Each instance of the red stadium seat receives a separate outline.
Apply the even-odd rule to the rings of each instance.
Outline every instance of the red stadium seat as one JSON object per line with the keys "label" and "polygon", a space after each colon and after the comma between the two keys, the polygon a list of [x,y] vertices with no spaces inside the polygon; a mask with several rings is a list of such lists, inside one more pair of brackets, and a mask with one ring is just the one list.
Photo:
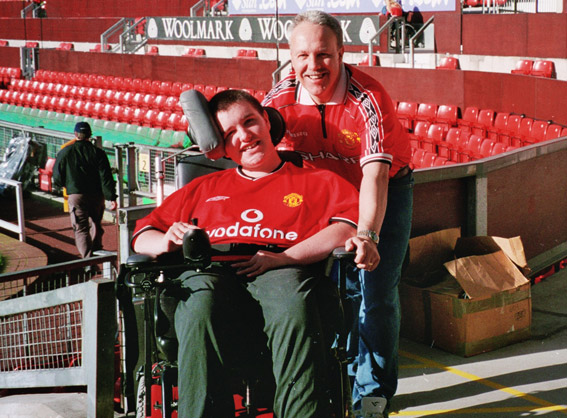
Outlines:
{"label": "red stadium seat", "polygon": [[234,58],[241,59],[246,57],[246,49],[238,49],[236,54]]}
{"label": "red stadium seat", "polygon": [[457,120],[457,126],[464,130],[468,131],[472,131],[472,126],[477,122],[479,111],[477,107],[472,106],[468,106],[463,113],[463,117]]}
{"label": "red stadium seat", "polygon": [[427,137],[427,132],[431,123],[427,121],[417,121],[414,128],[413,132],[409,133],[411,143],[414,148],[421,148],[420,144],[423,139]]}
{"label": "red stadium seat", "polygon": [[138,78],[134,78],[133,77],[132,82],[131,90],[136,93],[141,93],[143,92],[142,85],[142,79]]}
{"label": "red stadium seat", "polygon": [[438,107],[437,113],[435,121],[436,124],[441,124],[444,128],[447,132],[450,127],[454,127],[457,125],[458,111],[458,107],[455,105],[451,105],[445,104]]}
{"label": "red stadium seat", "polygon": [[434,152],[432,152],[426,151],[422,159],[421,164],[422,167],[425,168],[433,167],[436,159],[437,159],[438,155]]}
{"label": "red stadium seat", "polygon": [[500,154],[506,152],[508,146],[505,144],[501,142],[496,142],[491,150],[491,154],[490,155],[492,156]]}
{"label": "red stadium seat", "polygon": [[535,120],[532,125],[528,142],[533,143],[537,143],[545,140],[546,132],[548,128],[549,124],[547,121]]}
{"label": "red stadium seat", "polygon": [[106,89],[104,93],[104,101],[107,103],[114,104],[118,104],[118,103],[115,98],[116,91],[112,89]]}
{"label": "red stadium seat", "polygon": [[566,127],[562,129],[561,133],[561,137],[566,137],[567,135],[567,127]]}
{"label": "red stadium seat", "polygon": [[506,129],[502,131],[499,135],[499,141],[504,143],[507,145],[511,145],[512,137],[518,135],[519,133],[521,121],[524,118],[520,115],[514,114],[510,114],[507,122]]}
{"label": "red stadium seat", "polygon": [[156,120],[158,115],[158,113],[156,110],[150,109],[145,114],[141,122],[141,125],[145,127],[155,127]]}
{"label": "red stadium seat", "polygon": [[256,90],[254,94],[254,97],[260,102],[262,102],[264,100],[266,93],[266,91],[264,90]]}
{"label": "red stadium seat", "polygon": [[417,102],[409,102],[401,101],[398,105],[397,111],[397,115],[400,122],[405,128],[409,130],[413,129],[413,125],[417,111],[418,106]]}
{"label": "red stadium seat", "polygon": [[501,134],[506,133],[508,121],[510,114],[506,112],[498,112],[495,117],[493,125],[487,128],[487,137],[494,140],[499,140]]}
{"label": "red stadium seat", "polygon": [[549,60],[536,60],[533,65],[530,75],[535,76],[550,78],[556,78],[555,66],[553,61]]}
{"label": "red stadium seat", "polygon": [[455,70],[460,69],[460,64],[458,58],[448,56],[444,56],[446,57],[441,58],[440,62],[436,69],[451,70]]}
{"label": "red stadium seat", "polygon": [[154,97],[153,106],[154,109],[161,110],[165,110],[167,97],[163,95],[158,95]]}
{"label": "red stadium seat", "polygon": [[548,140],[555,139],[561,137],[561,132],[563,128],[561,125],[555,124],[550,124],[547,129],[544,140]]}
{"label": "red stadium seat", "polygon": [[109,121],[113,119],[113,114],[115,106],[111,104],[104,104],[102,111],[102,118],[105,120]]}
{"label": "red stadium seat", "polygon": [[418,148],[419,149],[414,149],[412,157],[412,162],[414,166],[414,167],[419,168],[417,169],[422,168],[422,163],[426,152],[424,149]]}
{"label": "red stadium seat", "polygon": [[494,110],[490,109],[483,109],[479,111],[477,118],[477,122],[472,124],[471,129],[472,133],[483,137],[486,136],[487,131],[489,127],[493,126],[494,120]]}
{"label": "red stadium seat", "polygon": [[533,123],[533,119],[531,118],[523,117],[520,122],[519,131],[512,136],[510,145],[516,147],[520,147],[525,145],[529,143],[529,140]]}
{"label": "red stadium seat", "polygon": [[249,59],[258,59],[258,51],[254,49],[248,49],[246,52],[246,58]]}
{"label": "red stadium seat", "polygon": [[94,107],[94,103],[89,101],[86,101],[82,111],[84,116],[91,117],[93,116]]}
{"label": "red stadium seat", "polygon": [[[200,93],[205,94],[205,85],[201,84],[194,84],[192,88],[195,90],[199,91]],[[186,91],[186,89],[184,87],[182,91]]]}
{"label": "red stadium seat", "polygon": [[215,86],[210,85],[206,85],[204,89],[204,94],[207,99],[208,100],[209,100],[215,95],[217,90]]}
{"label": "red stadium seat", "polygon": [[422,146],[427,150],[432,152],[436,152],[438,146],[444,142],[445,138],[445,132],[442,125],[435,124],[431,124],[428,129],[426,138],[422,142]]}
{"label": "red stadium seat", "polygon": [[132,123],[134,116],[134,109],[128,106],[123,106],[123,110],[120,121],[118,122],[128,123],[128,124]]}
{"label": "red stadium seat", "polygon": [[39,186],[40,190],[48,192],[52,192],[53,188],[52,187],[52,179],[53,169],[56,159],[54,158],[48,158],[44,168],[38,168],[39,178]]}
{"label": "red stadium seat", "polygon": [[167,128],[168,124],[168,119],[170,115],[170,112],[162,111],[157,111],[160,113],[158,113],[154,123],[154,126],[158,128],[165,129]]}
{"label": "red stadium seat", "polygon": [[521,59],[516,62],[515,66],[511,71],[512,74],[530,75],[531,71],[533,67],[534,61],[529,59]]}
{"label": "red stadium seat", "polygon": [[133,79],[129,77],[124,77],[122,81],[122,84],[119,89],[125,92],[129,92],[127,91],[133,92],[135,93],[133,85]]}
{"label": "red stadium seat", "polygon": [[180,127],[181,115],[176,113],[171,113],[167,120],[165,127],[165,129],[176,130],[180,130]]}
{"label": "red stadium seat", "polygon": [[171,95],[179,97],[179,95],[185,90],[182,90],[183,83],[179,82],[174,82],[171,87]]}
{"label": "red stadium seat", "polygon": [[433,166],[435,167],[439,166],[443,166],[447,164],[448,160],[448,159],[444,157],[436,156],[435,161],[434,159]]}
{"label": "red stadium seat", "polygon": [[[170,96],[166,98],[165,104],[163,110],[173,112],[177,111],[178,107],[179,100],[178,97],[174,96]],[[181,110],[180,107],[179,110]]]}
{"label": "red stadium seat", "polygon": [[110,117],[111,120],[117,122],[123,122],[124,116],[124,107],[120,105],[114,105]]}
{"label": "red stadium seat", "polygon": [[159,47],[154,45],[149,47],[146,53],[146,55],[155,56],[159,55]]}
{"label": "red stadium seat", "polygon": [[159,92],[160,93],[155,93],[161,95],[168,96],[171,94],[172,84],[171,82],[167,81],[162,81],[160,85]]}
{"label": "red stadium seat", "polygon": [[131,106],[135,107],[136,108],[144,108],[143,103],[145,95],[146,94],[140,93],[142,92],[138,92],[134,94],[134,96],[131,101]]}
{"label": "red stadium seat", "polygon": [[436,120],[438,107],[436,104],[428,103],[419,103],[415,117],[415,121],[421,121],[419,120],[427,121],[432,123]]}
{"label": "red stadium seat", "polygon": [[359,61],[357,65],[360,66],[379,66],[380,64],[379,58],[377,55],[373,54],[371,59],[369,62],[368,54],[365,54],[363,58]]}
{"label": "red stadium seat", "polygon": [[482,140],[479,150],[479,158],[486,158],[492,155],[492,150],[496,142],[492,139],[491,139],[485,138],[487,139]]}
{"label": "red stadium seat", "polygon": [[480,136],[473,134],[471,134],[467,142],[466,146],[461,154],[461,161],[469,161],[474,160],[480,158],[480,148],[483,138]]}
{"label": "red stadium seat", "polygon": [[148,111],[140,108],[134,108],[133,115],[132,113],[131,123],[141,125],[145,115]]}
{"label": "red stadium seat", "polygon": [[151,93],[152,87],[152,80],[150,79],[143,79],[141,82],[141,91],[145,93]]}
{"label": "red stadium seat", "polygon": [[148,93],[143,96],[142,102],[141,106],[146,109],[153,109],[154,104],[155,96],[154,94]]}

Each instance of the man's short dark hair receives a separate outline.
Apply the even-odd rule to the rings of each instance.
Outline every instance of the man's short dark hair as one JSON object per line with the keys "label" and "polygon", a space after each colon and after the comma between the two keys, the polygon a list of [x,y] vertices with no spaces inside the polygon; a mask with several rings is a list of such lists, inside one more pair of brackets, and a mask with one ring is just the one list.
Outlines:
{"label": "man's short dark hair", "polygon": [[294,28],[301,23],[306,22],[327,27],[335,33],[337,40],[338,47],[339,49],[343,47],[343,31],[339,21],[334,17],[326,12],[315,10],[310,10],[299,14],[295,16],[292,22],[290,29],[290,35]]}
{"label": "man's short dark hair", "polygon": [[244,90],[231,89],[219,92],[212,97],[209,103],[209,110],[213,116],[220,111],[226,110],[235,103],[242,102],[247,102],[262,115],[264,111],[264,109],[259,101],[251,94]]}

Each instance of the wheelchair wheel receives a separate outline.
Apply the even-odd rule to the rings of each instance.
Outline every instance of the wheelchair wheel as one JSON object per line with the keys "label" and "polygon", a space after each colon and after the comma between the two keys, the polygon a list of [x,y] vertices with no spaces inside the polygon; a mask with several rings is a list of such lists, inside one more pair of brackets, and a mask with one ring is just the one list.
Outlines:
{"label": "wheelchair wheel", "polygon": [[135,418],[145,418],[150,415],[146,415],[146,395],[145,380],[145,376],[142,374],[139,379],[136,397],[136,413]]}

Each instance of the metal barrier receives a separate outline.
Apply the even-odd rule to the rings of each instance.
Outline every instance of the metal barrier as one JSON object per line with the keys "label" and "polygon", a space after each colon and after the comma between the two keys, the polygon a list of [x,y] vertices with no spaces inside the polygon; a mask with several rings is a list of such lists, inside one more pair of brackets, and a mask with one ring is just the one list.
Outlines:
{"label": "metal barrier", "polygon": [[[115,270],[109,266],[117,261],[115,254],[0,275],[0,387],[7,389],[70,386],[87,386],[87,417],[113,417],[114,401],[114,368],[107,365],[114,364],[114,347],[116,339],[116,301],[114,289]],[[96,278],[85,272],[84,266],[104,263],[104,278]]]}
{"label": "metal barrier", "polygon": [[25,242],[26,238],[24,218],[23,197],[23,187],[21,182],[8,179],[0,177],[0,183],[2,183],[15,187],[15,193],[17,205],[16,209],[17,211],[17,217],[18,223],[14,224],[0,219],[0,227],[8,230],[12,232],[18,233],[20,241]]}

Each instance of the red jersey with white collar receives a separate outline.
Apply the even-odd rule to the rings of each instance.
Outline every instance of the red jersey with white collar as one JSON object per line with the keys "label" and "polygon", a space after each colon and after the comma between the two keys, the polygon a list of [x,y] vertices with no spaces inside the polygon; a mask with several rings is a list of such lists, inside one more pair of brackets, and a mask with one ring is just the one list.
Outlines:
{"label": "red jersey with white collar", "polygon": [[407,133],[399,122],[389,95],[378,81],[354,67],[345,64],[337,90],[329,103],[318,105],[313,102],[308,93],[296,79],[293,72],[274,87],[265,98],[263,105],[278,109],[286,121],[286,135],[277,148],[283,150],[294,150],[301,153],[305,166],[324,168],[337,173],[359,188],[362,177],[361,167],[370,162],[377,161],[390,164],[390,178],[411,161],[411,149]]}
{"label": "red jersey with white collar", "polygon": [[249,178],[239,169],[229,169],[199,177],[175,192],[150,214],[137,222],[133,239],[143,231],[150,228],[166,232],[174,222],[189,222],[196,217],[199,227],[204,228],[209,235],[211,244],[242,243],[265,245],[271,244],[283,247],[289,247],[313,235],[333,222],[344,221],[356,228],[358,216],[358,194],[353,186],[337,175],[328,171],[297,167],[290,163],[285,163],[275,171],[261,178]]}

